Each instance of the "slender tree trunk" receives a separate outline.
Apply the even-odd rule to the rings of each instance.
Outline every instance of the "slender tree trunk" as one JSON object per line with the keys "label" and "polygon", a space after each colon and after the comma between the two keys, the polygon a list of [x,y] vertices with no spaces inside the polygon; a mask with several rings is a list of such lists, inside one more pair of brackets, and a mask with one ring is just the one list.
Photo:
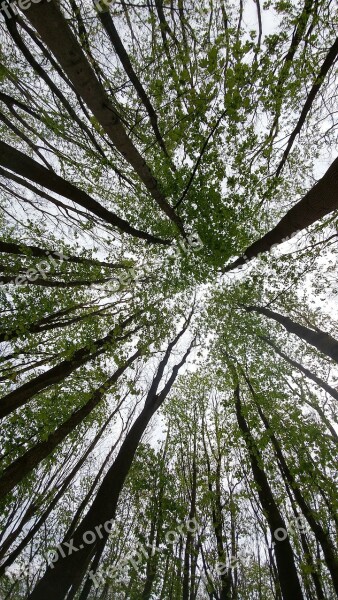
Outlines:
{"label": "slender tree trunk", "polygon": [[48,189],[53,192],[62,196],[72,201],[81,206],[104,221],[126,233],[153,243],[158,243],[165,244],[170,243],[155,237],[149,234],[134,228],[126,221],[107,209],[85,192],[48,169],[25,154],[0,140],[0,164],[6,168]]}
{"label": "slender tree trunk", "polygon": [[338,54],[338,37],[335,41],[328,52],[312,87],[308,95],[296,126],[292,132],[282,158],[281,162],[280,162],[276,171],[276,176],[279,176],[288,157],[296,137],[301,131],[307,116],[316,97],[321,88],[330,69],[336,61]]}
{"label": "slender tree trunk", "polygon": [[157,204],[176,225],[183,235],[185,234],[181,220],[168,203],[150,169],[126,132],[114,107],[87,60],[81,47],[68,25],[56,2],[52,0],[48,1],[42,0],[36,8],[33,4],[25,10],[25,15],[37,31],[42,40],[51,51],[75,88],[120,153],[134,169]]}
{"label": "slender tree trunk", "polygon": [[[192,314],[181,331],[169,345],[164,357],[161,361],[156,375],[150,387],[143,410],[128,433],[112,466],[107,473],[88,512],[73,534],[73,545],[79,549],[76,553],[60,558],[53,568],[49,567],[30,595],[28,600],[62,600],[70,589],[72,585],[88,566],[98,547],[101,547],[101,541],[96,540],[93,544],[83,546],[83,536],[87,531],[95,532],[107,522],[115,518],[117,503],[138,446],[143,434],[153,415],[165,400],[177,376],[178,371],[186,360],[190,352],[191,346],[180,362],[173,368],[172,373],[161,392],[157,392],[161,380],[173,348],[186,330],[190,321]],[[103,542],[106,543],[109,534],[103,533]]]}
{"label": "slender tree trunk", "polygon": [[327,567],[330,573],[335,590],[338,596],[338,562],[337,553],[330,539],[316,518],[313,511],[305,499],[294,477],[289,468],[279,443],[274,433],[271,433],[271,427],[261,408],[256,395],[249,381],[247,380],[255,401],[259,414],[264,425],[270,436],[270,439],[285,477],[303,514],[320,545],[322,549]]}
{"label": "slender tree trunk", "polygon": [[0,567],[0,576],[2,576],[6,568],[10,567],[28,544],[31,541],[52,512],[58,502],[67,490],[71,482],[80,470],[89,455],[97,444],[108,425],[110,421],[110,417],[108,420],[98,433],[86,451],[68,475],[48,507],[38,519],[32,528],[6,560]]}
{"label": "slender tree trunk", "polygon": [[167,452],[170,433],[170,423],[169,425],[166,436],[163,453],[161,459],[158,485],[155,484],[155,491],[153,499],[152,515],[153,515],[151,523],[148,548],[149,546],[149,553],[146,568],[145,582],[141,596],[141,600],[150,600],[156,576],[158,563],[158,554],[151,549],[155,543],[155,548],[158,548],[162,538],[163,518],[163,498],[165,486],[165,463]]}
{"label": "slender tree trunk", "polygon": [[36,246],[32,246],[21,243],[17,244],[13,242],[5,242],[0,240],[0,253],[19,255],[27,258],[34,257],[50,259],[51,260],[79,264],[91,265],[101,267],[106,267],[114,269],[124,269],[127,267],[122,263],[110,263],[89,258],[63,254],[63,252],[58,252],[51,250],[47,250]]}
{"label": "slender tree trunk", "polygon": [[[147,111],[157,142],[168,159],[169,155],[159,129],[157,116],[150,99],[136,73],[117,30],[108,8],[106,10],[98,12],[98,16],[116,52],[126,73],[136,90]],[[170,164],[175,171],[176,169],[170,160]]]}
{"label": "slender tree trunk", "polygon": [[275,227],[258,240],[246,248],[242,256],[222,270],[227,272],[245,264],[249,260],[257,256],[261,253],[270,250],[272,246],[277,245],[299,232],[330,213],[338,209],[338,158],[336,158],[322,178],[314,186],[296,205],[291,208]]}
{"label": "slender tree trunk", "polygon": [[[249,427],[243,415],[239,386],[237,385],[235,391],[236,411],[238,424],[248,450],[253,476],[258,489],[258,493],[262,507],[265,513],[269,526],[272,538],[274,539],[274,532],[279,528],[286,530],[286,524],[280,512],[276,503],[266,475],[262,467],[262,458],[253,438]],[[295,564],[293,551],[288,536],[284,541],[275,541],[275,552],[279,579],[283,600],[304,600]]]}
{"label": "slender tree trunk", "polygon": [[[314,562],[311,550],[304,532],[300,531],[299,534],[306,562],[309,569],[318,600],[325,600],[325,595],[322,587],[322,583],[320,574]],[[283,470],[281,468],[281,472],[294,514],[297,520],[301,516],[297,509],[292,493],[284,474]]]}
{"label": "slender tree trunk", "polygon": [[[84,321],[88,318],[104,314],[105,311],[111,306],[107,305],[99,310],[90,313],[86,313],[70,319],[62,321],[51,322],[46,324],[42,318],[39,322],[32,323],[27,325],[26,329],[22,330],[14,330],[2,333],[0,333],[0,343],[6,341],[12,341],[29,333],[40,333],[57,329],[65,328],[80,322]],[[43,364],[49,361],[49,359],[47,359],[39,364]],[[25,371],[22,369],[21,373]]]}
{"label": "slender tree trunk", "polygon": [[280,356],[292,366],[296,368],[303,373],[303,374],[314,382],[328,393],[334,398],[338,401],[338,391],[333,388],[307,368],[303,367],[301,364],[287,356],[284,352],[281,351],[273,341],[266,336],[258,336],[262,339],[272,347],[276,352]]}
{"label": "slender tree trunk", "polygon": [[244,308],[248,312],[256,312],[274,320],[283,325],[288,332],[296,335],[319,350],[321,352],[335,361],[338,362],[338,341],[329,334],[318,329],[315,331],[294,321],[290,318],[282,315],[264,307],[256,306],[248,306]]}
{"label": "slender tree trunk", "polygon": [[[78,425],[95,409],[111,386],[113,386],[127,369],[140,355],[140,351],[137,351],[122,367],[118,368],[111,377],[98,387],[86,403],[82,407],[78,409],[64,422],[53,432],[48,436],[47,440],[39,442],[6,468],[0,478],[0,494],[4,496],[10,492],[24,477],[34,469],[46,458],[50,455],[69,434],[73,432]],[[114,413],[118,411],[122,403],[120,403]]]}
{"label": "slender tree trunk", "polygon": [[[107,345],[115,340],[121,339],[116,336],[116,325],[108,335],[93,342],[90,347],[95,346],[96,350],[92,353],[87,346],[75,351],[71,359],[67,359],[36,377],[0,399],[0,419],[10,414],[30,400],[34,396],[43,390],[62,381],[76,370],[89,361],[94,359],[105,351]],[[120,327],[123,328],[132,321],[134,317],[130,317],[122,323]]]}
{"label": "slender tree trunk", "polygon": [[[212,483],[211,464],[205,440],[204,431],[203,429],[202,434],[206,461],[207,465],[208,487],[210,494],[211,507],[213,527],[216,539],[218,561],[223,565],[227,563],[227,558],[225,550],[225,544],[223,538],[223,527],[222,508],[220,484],[220,455],[218,458],[216,469],[216,491],[214,491]],[[219,597],[219,600],[231,600],[231,578],[227,570],[222,569],[220,577],[221,581],[221,589]]]}
{"label": "slender tree trunk", "polygon": [[[191,574],[192,576],[193,548],[193,535],[189,530],[186,537],[184,558],[183,575],[183,581],[182,600],[192,600],[192,596],[194,592]],[[192,476],[190,493],[191,497],[189,515],[189,520],[196,519],[196,506],[197,484],[197,470],[196,457],[197,450],[196,429],[194,433],[192,468]],[[196,428],[196,421],[194,424]]]}

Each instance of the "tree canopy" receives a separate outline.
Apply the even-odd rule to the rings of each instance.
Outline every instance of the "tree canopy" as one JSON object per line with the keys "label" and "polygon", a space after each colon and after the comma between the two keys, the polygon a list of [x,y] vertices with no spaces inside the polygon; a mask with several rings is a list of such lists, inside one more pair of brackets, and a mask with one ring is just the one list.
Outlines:
{"label": "tree canopy", "polygon": [[0,7],[0,421],[0,598],[6,600],[327,600],[338,598],[337,505],[338,380],[337,281],[338,228],[337,83],[338,38],[336,6],[328,0],[177,0],[4,0]]}

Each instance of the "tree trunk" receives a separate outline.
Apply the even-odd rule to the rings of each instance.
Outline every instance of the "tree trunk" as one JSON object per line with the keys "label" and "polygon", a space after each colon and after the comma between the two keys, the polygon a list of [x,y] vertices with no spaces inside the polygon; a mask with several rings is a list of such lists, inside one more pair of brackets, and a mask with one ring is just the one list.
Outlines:
{"label": "tree trunk", "polygon": [[222,270],[227,272],[245,264],[249,260],[257,256],[261,253],[270,250],[273,245],[277,245],[304,229],[328,214],[338,209],[338,158],[336,158],[324,175],[300,201],[288,211],[275,227],[258,240],[246,248],[242,256]]}
{"label": "tree trunk", "polygon": [[128,268],[122,263],[110,263],[94,259],[65,254],[51,250],[47,250],[36,246],[32,246],[21,243],[17,244],[13,242],[5,242],[0,240],[0,253],[19,255],[25,256],[26,258],[35,257],[67,262],[79,264],[91,265],[101,267],[106,267],[114,269],[122,268],[123,269]]}
{"label": "tree trunk", "polygon": [[55,0],[43,1],[37,6],[32,5],[25,10],[25,15],[39,34],[42,40],[55,56],[58,62],[65,72],[77,91],[120,153],[134,169],[155,201],[161,209],[177,226],[181,233],[185,235],[184,229],[181,220],[166,200],[156,180],[147,164],[127,134],[113,105],[88,62],[80,45],[68,25]]}
{"label": "tree trunk", "polygon": [[338,362],[338,341],[329,334],[318,329],[315,331],[298,323],[287,317],[263,307],[257,306],[248,306],[244,308],[248,312],[255,312],[257,313],[273,319],[277,322],[283,325],[288,332],[296,335],[319,350],[321,352],[335,361]]}
{"label": "tree trunk", "polygon": [[[47,440],[39,442],[6,468],[0,478],[0,494],[4,496],[10,492],[23,478],[40,464],[42,460],[49,456],[57,447],[97,406],[112,385],[113,386],[127,369],[140,355],[140,351],[137,351],[122,367],[118,368],[112,376],[104,383],[99,386],[84,405],[78,409],[64,422],[53,432],[48,436]],[[121,403],[117,406],[116,412],[119,410]]]}
{"label": "tree trunk", "polygon": [[[191,345],[181,361],[173,368],[172,373],[162,391],[158,395],[157,391],[165,368],[167,364],[173,348],[186,330],[190,321],[189,319],[185,326],[174,340],[169,345],[164,357],[161,361],[148,393],[143,410],[136,420],[121,447],[116,459],[106,475],[89,510],[73,535],[73,545],[78,548],[77,552],[64,557],[60,557],[57,563],[48,569],[27,600],[63,600],[73,583],[89,564],[91,559],[95,554],[98,546],[101,546],[101,541],[95,540],[94,544],[82,546],[83,537],[86,532],[94,532],[107,522],[115,518],[117,503],[126,478],[130,468],[139,443],[146,428],[153,415],[165,400],[177,376],[178,371],[185,362],[191,350]],[[105,544],[109,534],[103,533],[103,540]]]}
{"label": "tree trunk", "polygon": [[299,487],[285,460],[281,447],[275,435],[271,431],[271,427],[260,406],[255,393],[249,381],[247,380],[256,404],[258,412],[266,429],[269,433],[271,441],[285,477],[293,492],[295,499],[315,536],[321,546],[327,567],[330,573],[335,590],[338,596],[338,560],[336,551],[329,537],[325,532],[323,528],[316,519],[313,511],[303,496]]}
{"label": "tree trunk", "polygon": [[[253,438],[249,427],[243,415],[240,395],[239,384],[235,389],[236,411],[238,424],[248,450],[253,476],[258,489],[258,493],[260,501],[268,522],[272,538],[274,539],[274,532],[278,529],[287,530],[286,524],[280,512],[276,503],[266,475],[262,467],[262,458]],[[283,600],[304,600],[295,564],[293,551],[288,536],[284,541],[275,541],[275,552],[279,579]]]}
{"label": "tree trunk", "polygon": [[[98,16],[116,52],[127,75],[134,86],[138,94],[146,109],[158,143],[166,156],[170,160],[169,155],[159,129],[157,115],[147,94],[135,71],[117,30],[108,8],[106,10],[98,12]],[[176,170],[172,162],[170,161],[171,167]]]}
{"label": "tree trunk", "polygon": [[169,244],[169,242],[162,240],[142,231],[138,230],[133,227],[126,221],[107,209],[89,195],[87,193],[48,169],[25,154],[0,140],[0,164],[6,168],[61,196],[70,200],[81,206],[104,221],[126,233],[153,243]]}
{"label": "tree trunk", "polygon": [[[90,346],[91,348],[95,346],[96,350],[93,352],[89,351],[89,346],[85,346],[74,352],[71,359],[67,359],[36,377],[13,391],[2,397],[0,401],[0,419],[10,414],[30,400],[34,396],[43,390],[62,381],[76,370],[89,361],[94,359],[105,351],[108,344],[121,338],[115,337],[116,325],[108,335],[103,338],[94,341]],[[129,317],[122,325],[123,328],[135,317]]]}
{"label": "tree trunk", "polygon": [[276,352],[280,356],[285,360],[291,365],[303,373],[303,374],[314,382],[328,393],[334,398],[338,401],[338,391],[333,388],[329,385],[323,380],[317,376],[308,369],[304,367],[299,363],[289,357],[279,349],[275,343],[266,336],[258,336],[262,339],[272,347]]}
{"label": "tree trunk", "polygon": [[[210,493],[212,520],[216,541],[218,562],[224,565],[227,561],[227,556],[225,550],[225,543],[223,539],[223,529],[222,506],[220,484],[221,467],[220,462],[221,458],[219,455],[218,457],[216,469],[216,491],[214,491],[212,483],[210,458],[207,450],[204,433],[202,429],[203,443],[207,465],[208,487]],[[227,570],[222,569],[220,577],[221,581],[221,589],[219,597],[219,600],[231,600],[231,578]]]}

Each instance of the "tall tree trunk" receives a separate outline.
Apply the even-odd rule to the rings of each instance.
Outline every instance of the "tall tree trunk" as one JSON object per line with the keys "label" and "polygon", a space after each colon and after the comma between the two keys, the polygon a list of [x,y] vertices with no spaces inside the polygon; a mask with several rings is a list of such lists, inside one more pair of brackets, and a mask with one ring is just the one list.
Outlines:
{"label": "tall tree trunk", "polygon": [[[101,541],[96,540],[93,544],[83,546],[83,535],[89,531],[94,532],[107,522],[115,518],[116,509],[119,497],[141,438],[154,413],[163,403],[176,379],[179,369],[185,362],[191,350],[191,345],[180,362],[174,366],[170,377],[160,393],[157,393],[164,371],[174,347],[185,332],[190,322],[192,314],[181,331],[169,345],[164,357],[161,361],[148,393],[143,409],[128,433],[112,466],[107,473],[88,512],[73,534],[73,545],[78,548],[77,552],[60,558],[53,568],[49,567],[30,595],[28,600],[62,600],[73,584],[89,565],[91,559],[96,553],[98,545],[101,549]],[[108,538],[107,533],[101,534],[105,544]]]}
{"label": "tall tree trunk", "polygon": [[11,146],[0,140],[0,164],[6,168],[55,193],[74,202],[106,222],[126,233],[138,238],[147,240],[148,242],[166,244],[170,243],[153,236],[145,232],[138,230],[133,227],[126,221],[107,209],[81,189],[48,169],[25,154]]}
{"label": "tall tree trunk", "polygon": [[[213,489],[210,459],[205,441],[204,430],[204,422],[203,425],[202,436],[207,466],[208,486],[210,494],[211,508],[213,527],[215,535],[216,541],[218,562],[225,566],[227,561],[227,557],[225,549],[225,543],[223,539],[223,529],[222,506],[220,484],[221,466],[220,462],[221,458],[218,454],[216,469],[216,490]],[[219,600],[231,600],[231,578],[228,572],[225,568],[222,568],[220,577],[221,581],[221,588],[219,598]]]}
{"label": "tall tree trunk", "polygon": [[288,157],[296,137],[301,131],[307,116],[317,95],[321,88],[329,71],[336,61],[338,54],[338,38],[337,38],[330,48],[321,67],[313,85],[306,99],[306,101],[302,110],[298,121],[290,136],[286,149],[284,151],[282,159],[279,164],[276,171],[276,176],[279,176]]}
{"label": "tall tree trunk", "polygon": [[317,520],[313,511],[301,492],[300,488],[291,472],[285,459],[280,445],[275,435],[272,431],[270,424],[263,412],[261,408],[256,395],[249,380],[246,378],[254,399],[261,419],[266,429],[269,433],[270,439],[285,477],[303,514],[307,521],[316,538],[320,543],[325,559],[326,564],[331,576],[335,590],[338,596],[338,562],[337,553],[329,537],[326,533],[323,528]]}
{"label": "tall tree trunk", "polygon": [[[27,325],[26,329],[18,329],[8,330],[3,333],[0,332],[0,343],[6,341],[12,341],[29,333],[40,333],[70,326],[83,321],[90,317],[101,315],[105,316],[105,311],[111,307],[108,304],[99,310],[83,314],[67,320],[45,323],[45,318]],[[50,361],[47,359],[39,364],[43,364]],[[21,372],[24,372],[24,368]]]}
{"label": "tall tree trunk", "polygon": [[[86,403],[81,408],[77,409],[74,413],[43,441],[39,442],[6,468],[0,478],[0,493],[4,496],[10,492],[23,478],[40,464],[45,458],[49,456],[66,437],[75,430],[75,429],[97,406],[108,391],[118,380],[127,369],[140,355],[140,351],[137,351],[123,366],[118,368],[113,375],[97,388]],[[122,403],[120,403],[114,413],[118,411]]]}
{"label": "tall tree trunk", "polygon": [[161,458],[159,477],[158,485],[155,484],[155,490],[153,499],[152,516],[149,538],[149,553],[146,566],[145,583],[141,595],[141,600],[150,600],[156,576],[158,563],[158,555],[155,550],[154,554],[152,548],[154,543],[156,548],[158,548],[162,538],[163,518],[163,498],[165,487],[165,472],[164,470],[170,434],[170,422],[169,424],[164,445],[163,454]]}
{"label": "tall tree trunk", "polygon": [[0,576],[2,576],[6,568],[10,567],[39,530],[45,522],[57,504],[69,487],[69,485],[74,478],[78,473],[89,455],[97,444],[105,430],[110,423],[111,417],[109,418],[100,430],[85,452],[67,476],[50,504],[44,512],[38,519],[32,528],[0,567]]}
{"label": "tall tree trunk", "polygon": [[[0,419],[10,414],[30,400],[34,396],[43,390],[62,381],[81,366],[105,352],[106,346],[114,341],[122,339],[116,336],[116,325],[106,337],[95,340],[94,342],[75,351],[71,359],[67,359],[36,377],[0,399]],[[132,321],[134,317],[130,317],[121,324],[120,328],[123,328]],[[93,353],[88,348],[93,348],[93,344],[96,349]]]}
{"label": "tall tree trunk", "polygon": [[274,320],[283,325],[288,332],[296,335],[319,350],[321,352],[335,361],[338,362],[338,341],[329,334],[319,329],[313,330],[294,321],[290,318],[273,311],[264,307],[256,306],[246,306],[245,309],[248,312],[256,312]]}
{"label": "tall tree trunk", "polygon": [[[185,547],[183,571],[183,579],[182,600],[192,600],[194,592],[194,587],[192,579],[193,548],[193,535],[190,529],[187,533]],[[196,507],[197,485],[197,465],[196,461],[197,457],[197,449],[196,430],[194,430],[193,452],[191,480],[191,488],[190,492],[191,498],[190,502],[189,519],[196,519]],[[196,427],[196,421],[193,426]]]}
{"label": "tall tree trunk", "polygon": [[270,250],[272,246],[277,245],[288,239],[293,235],[309,226],[328,214],[338,209],[338,158],[336,158],[324,175],[298,203],[290,209],[275,227],[258,240],[246,248],[242,256],[223,269],[223,272],[227,272],[245,264],[249,260],[257,256],[261,253]]}
{"label": "tall tree trunk", "polygon": [[175,171],[176,169],[171,161],[163,139],[159,129],[157,116],[150,99],[147,94],[143,86],[134,69],[127,52],[116,28],[108,7],[104,10],[98,12],[98,17],[102,23],[103,27],[115,50],[127,75],[134,86],[138,94],[146,109],[157,141],[164,153],[170,161],[171,166]]}
{"label": "tall tree trunk", "polygon": [[[75,466],[67,476],[60,489],[57,493],[52,502],[41,518],[39,518],[33,528],[34,535],[45,521],[56,504],[66,490],[68,485],[75,475],[80,469],[89,455],[95,447],[102,437],[102,436],[114,417],[115,410],[109,417],[100,429],[87,449]],[[33,502],[29,508],[23,519],[18,526],[6,539],[0,548],[0,560],[21,532],[23,527],[37,511],[38,507]],[[29,533],[19,546],[21,552],[31,539],[33,536]],[[0,576],[1,578],[3,568],[7,568],[15,559],[17,555],[15,555],[9,563],[7,559],[4,565],[0,569]],[[115,448],[119,442],[119,438],[112,448],[115,449]]]}
{"label": "tall tree trunk", "polygon": [[113,105],[88,62],[82,49],[67,23],[57,4],[54,0],[47,1],[43,0],[36,8],[33,4],[25,10],[25,15],[37,31],[42,40],[51,51],[75,88],[120,153],[134,169],[157,204],[161,209],[177,226],[181,233],[185,235],[184,228],[181,220],[167,201],[149,167],[127,134]]}
{"label": "tall tree trunk", "polygon": [[[244,440],[247,447],[254,479],[258,489],[258,493],[262,507],[265,513],[269,526],[272,538],[274,539],[274,532],[279,528],[286,530],[286,524],[280,512],[276,503],[266,475],[262,467],[262,458],[260,453],[253,438],[249,427],[243,415],[239,384],[237,385],[235,391],[236,412],[238,425]],[[304,600],[295,564],[293,551],[288,536],[284,541],[275,541],[275,552],[279,579],[283,600]]]}
{"label": "tall tree trunk", "polygon": [[110,263],[90,258],[65,254],[51,250],[47,250],[36,246],[27,245],[23,243],[17,244],[13,242],[0,241],[0,253],[12,254],[17,255],[25,256],[26,258],[35,257],[66,262],[112,268],[113,269],[124,269],[128,267],[122,263]]}
{"label": "tall tree trunk", "polygon": [[332,396],[334,398],[338,401],[338,391],[333,388],[307,368],[303,367],[300,363],[294,360],[289,357],[281,350],[277,346],[273,341],[266,336],[258,336],[262,339],[272,347],[276,352],[280,356],[292,366],[301,371],[304,375],[310,379]]}
{"label": "tall tree trunk", "polygon": [[[306,535],[303,531],[300,531],[299,534],[306,562],[309,569],[318,600],[325,600],[325,595],[322,586],[322,582],[320,574],[316,565],[313,559],[312,552],[309,546]],[[287,481],[284,473],[281,468],[281,472],[294,514],[296,519],[302,517],[298,511],[290,488]]]}

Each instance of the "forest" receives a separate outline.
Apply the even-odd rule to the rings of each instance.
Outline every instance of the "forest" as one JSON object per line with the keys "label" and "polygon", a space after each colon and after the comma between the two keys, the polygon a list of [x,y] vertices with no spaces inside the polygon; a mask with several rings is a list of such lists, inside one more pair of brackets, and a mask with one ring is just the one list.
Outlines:
{"label": "forest", "polygon": [[338,76],[338,13],[333,0],[1,0],[0,14],[0,600],[333,600],[338,597],[338,279]]}

